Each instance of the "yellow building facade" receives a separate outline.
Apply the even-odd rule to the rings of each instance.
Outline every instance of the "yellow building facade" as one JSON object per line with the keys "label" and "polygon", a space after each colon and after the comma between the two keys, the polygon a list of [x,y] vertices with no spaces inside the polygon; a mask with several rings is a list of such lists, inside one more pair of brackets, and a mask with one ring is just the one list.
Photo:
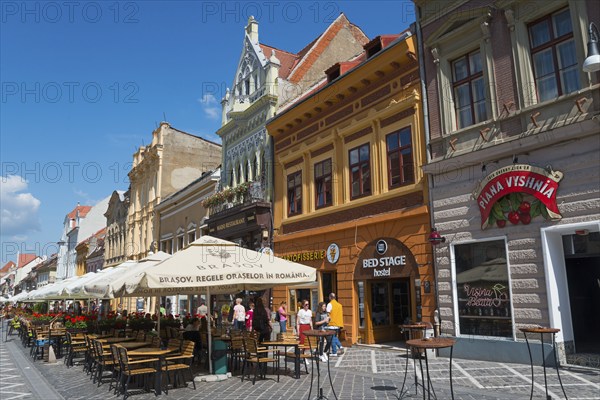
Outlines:
{"label": "yellow building facade", "polygon": [[408,31],[398,35],[379,36],[364,46],[365,52],[353,60],[336,64],[326,71],[327,78],[310,94],[282,111],[266,125],[275,148],[274,245],[275,254],[316,268],[319,272],[316,284],[293,287],[276,287],[273,292],[273,305],[286,300],[292,313],[296,313],[296,302],[309,299],[312,310],[333,291],[344,308],[345,343],[374,343],[398,340],[401,334],[399,325],[409,321],[433,322],[435,306],[435,285],[429,236],[430,224],[427,202],[427,183],[420,167],[426,160],[426,155],[415,37]]}

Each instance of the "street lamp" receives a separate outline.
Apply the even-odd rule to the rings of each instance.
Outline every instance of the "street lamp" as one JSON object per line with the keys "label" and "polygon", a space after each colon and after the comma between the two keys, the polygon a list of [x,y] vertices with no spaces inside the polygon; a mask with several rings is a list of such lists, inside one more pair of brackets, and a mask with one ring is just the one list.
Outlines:
{"label": "street lamp", "polygon": [[446,241],[446,238],[440,235],[436,228],[434,228],[436,227],[432,228],[428,240],[431,245],[435,246]]}
{"label": "street lamp", "polygon": [[583,70],[588,73],[593,72],[600,70],[600,53],[598,44],[599,36],[598,30],[594,23],[590,21],[588,32],[588,41],[587,45],[588,51],[588,55],[583,64]]}

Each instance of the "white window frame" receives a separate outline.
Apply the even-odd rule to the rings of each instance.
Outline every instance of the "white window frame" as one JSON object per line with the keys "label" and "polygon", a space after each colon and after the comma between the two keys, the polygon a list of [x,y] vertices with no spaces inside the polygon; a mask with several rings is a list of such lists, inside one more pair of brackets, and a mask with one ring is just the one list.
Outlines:
{"label": "white window frame", "polygon": [[186,240],[188,245],[193,242],[193,241],[190,241],[190,235],[192,234],[194,235],[194,242],[198,237],[198,235],[196,231],[197,225],[193,222],[188,225],[187,230]]}
{"label": "white window frame", "polygon": [[[441,129],[442,137],[458,131],[469,130],[474,127],[487,124],[489,121],[497,118],[497,107],[496,84],[494,80],[492,45],[488,26],[490,17],[488,9],[484,7],[479,9],[471,9],[463,13],[456,13],[451,16],[446,23],[435,32],[425,43],[431,54],[437,67],[438,100],[439,104]],[[452,61],[478,49],[480,50],[485,91],[487,119],[482,121],[459,129],[456,115],[453,86]],[[451,31],[446,33],[449,28],[461,20],[466,20],[463,25]]]}
{"label": "white window frame", "polygon": [[[531,54],[528,25],[532,22],[568,6],[570,13],[573,30],[573,38],[575,45],[577,58],[582,63],[586,56],[587,30],[587,19],[586,2],[574,0],[560,0],[547,2],[529,1],[515,4],[514,9],[510,9],[505,12],[511,32],[511,41],[515,63],[517,88],[522,90],[517,90],[520,108],[526,108],[538,104]],[[590,81],[589,74],[583,72],[582,68],[578,67],[581,89],[589,86]],[[574,94],[572,93],[560,95],[560,98]],[[550,99],[545,102],[551,102],[557,99]]]}
{"label": "white window frame", "polygon": [[[453,301],[453,313],[454,335],[457,337],[467,337],[470,339],[508,341],[516,341],[516,333],[512,286],[512,278],[508,245],[508,241],[506,236],[497,236],[492,237],[454,242],[450,244],[450,257],[451,279],[451,286]],[[505,249],[507,267],[508,279],[512,333],[512,337],[487,336],[481,335],[461,334],[460,329],[457,284],[455,246],[460,245],[488,242],[492,241],[503,241]]]}

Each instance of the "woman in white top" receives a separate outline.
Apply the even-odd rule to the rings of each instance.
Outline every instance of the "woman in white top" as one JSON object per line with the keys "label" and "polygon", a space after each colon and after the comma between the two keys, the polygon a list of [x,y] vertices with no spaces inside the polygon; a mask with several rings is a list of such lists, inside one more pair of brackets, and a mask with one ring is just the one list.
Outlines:
{"label": "woman in white top", "polygon": [[309,303],[307,299],[302,302],[302,309],[298,311],[297,316],[297,324],[296,328],[300,338],[300,344],[304,344],[305,338],[304,331],[312,329],[313,325],[312,324],[312,312],[309,307]]}
{"label": "woman in white top", "polygon": [[233,322],[234,320],[234,329],[243,330],[245,329],[245,323],[246,319],[245,317],[246,315],[244,306],[240,303],[242,303],[242,299],[240,298],[236,298],[236,304],[234,307]]}

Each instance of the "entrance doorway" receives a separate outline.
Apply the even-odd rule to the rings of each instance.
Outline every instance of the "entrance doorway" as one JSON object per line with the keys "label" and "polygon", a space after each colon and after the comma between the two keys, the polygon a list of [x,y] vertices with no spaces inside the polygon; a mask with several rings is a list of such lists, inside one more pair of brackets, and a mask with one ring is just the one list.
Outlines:
{"label": "entrance doorway", "polygon": [[600,354],[600,341],[597,334],[600,330],[600,318],[598,318],[598,310],[600,306],[600,233],[592,232],[581,235],[563,235],[563,247],[565,254],[565,262],[572,324],[573,328],[575,350],[577,354],[584,353],[593,353]]}
{"label": "entrance doorway", "polygon": [[400,325],[413,319],[411,315],[410,288],[410,283],[409,279],[398,279],[389,281],[369,281],[369,306],[370,324],[372,327],[374,343],[380,343],[400,340],[402,338]]}
{"label": "entrance doorway", "polygon": [[598,332],[600,332],[600,318],[598,318],[598,310],[600,306],[600,257],[579,257],[577,258],[566,258],[566,265],[570,304],[574,334],[575,349],[577,353],[600,353],[600,340],[598,340]]}

